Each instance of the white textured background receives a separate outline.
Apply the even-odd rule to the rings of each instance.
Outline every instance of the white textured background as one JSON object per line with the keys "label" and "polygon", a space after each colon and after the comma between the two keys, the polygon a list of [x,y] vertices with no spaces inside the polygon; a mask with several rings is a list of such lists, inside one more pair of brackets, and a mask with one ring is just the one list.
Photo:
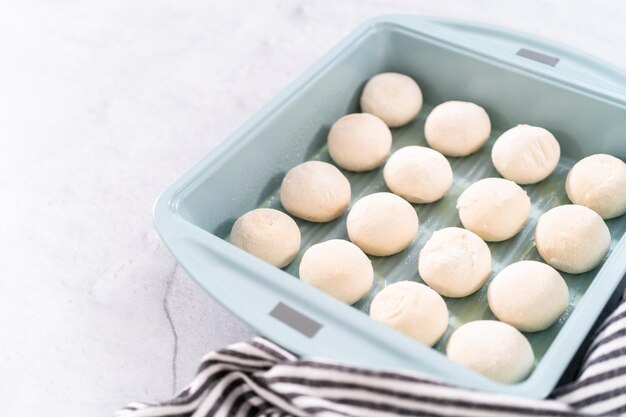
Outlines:
{"label": "white textured background", "polygon": [[404,12],[449,16],[494,23],[559,40],[626,68],[626,7],[622,1],[447,1],[387,0],[263,1],[65,0],[33,2],[0,0],[0,303],[0,416],[107,416],[128,401],[165,399],[188,382],[202,353],[253,335],[253,331],[230,315],[186,277],[160,241],[151,224],[151,207],[158,194],[364,19],[378,14]]}

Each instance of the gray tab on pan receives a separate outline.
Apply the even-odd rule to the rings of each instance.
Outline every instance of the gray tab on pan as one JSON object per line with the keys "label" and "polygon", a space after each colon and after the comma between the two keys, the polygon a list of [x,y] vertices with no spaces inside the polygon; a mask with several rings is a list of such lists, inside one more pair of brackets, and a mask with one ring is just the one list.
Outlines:
{"label": "gray tab on pan", "polygon": [[559,58],[551,56],[535,51],[523,48],[521,48],[517,53],[517,55],[522,57],[536,61],[544,64],[549,65],[554,67],[559,62]]}
{"label": "gray tab on pan", "polygon": [[322,325],[301,313],[281,302],[280,302],[271,310],[270,315],[308,337],[313,337],[320,329]]}

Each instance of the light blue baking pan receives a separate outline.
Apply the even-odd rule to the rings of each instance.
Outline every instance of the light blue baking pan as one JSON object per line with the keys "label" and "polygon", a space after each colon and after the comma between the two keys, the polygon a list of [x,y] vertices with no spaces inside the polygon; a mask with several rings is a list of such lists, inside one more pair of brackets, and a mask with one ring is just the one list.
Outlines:
{"label": "light blue baking pan", "polygon": [[[537,359],[532,374],[519,384],[500,384],[452,362],[442,352],[450,332],[467,321],[493,317],[487,305],[485,288],[468,298],[446,300],[450,313],[449,331],[435,348],[428,348],[391,329],[370,320],[367,314],[371,298],[388,283],[406,279],[420,281],[417,269],[418,252],[435,229],[461,225],[455,209],[456,198],[474,180],[497,175],[489,159],[492,142],[503,131],[521,122],[541,126],[553,132],[562,146],[562,159],[554,175],[539,184],[525,187],[533,203],[530,219],[522,233],[506,242],[490,244],[495,274],[507,264],[523,259],[539,259],[532,238],[537,217],[550,208],[568,202],[563,186],[568,169],[581,157],[602,151],[626,159],[626,74],[608,64],[549,41],[492,26],[427,17],[396,15],[372,19],[358,28],[162,195],[156,203],[154,217],[158,232],[185,269],[213,297],[268,338],[301,355],[323,357],[372,368],[390,368],[419,371],[449,383],[477,389],[538,398],[545,397],[555,385],[626,272],[626,215],[607,222],[612,236],[611,251],[601,266],[581,276],[564,275],[570,289],[570,306],[562,318],[546,331],[528,335]],[[236,218],[255,207],[281,207],[276,195],[283,176],[292,167],[308,159],[330,160],[324,144],[330,125],[344,114],[359,111],[358,100],[363,84],[374,74],[392,70],[410,75],[421,85],[426,103],[415,123],[393,130],[394,148],[424,143],[423,120],[433,106],[451,99],[474,101],[489,111],[494,131],[489,143],[479,152],[467,158],[450,158],[455,177],[453,187],[445,198],[431,205],[415,206],[421,222],[417,239],[406,251],[388,258],[372,258],[376,274],[373,292],[353,306],[347,306],[296,279],[300,257],[307,247],[323,240],[346,237],[345,217],[324,225],[298,221],[304,239],[299,258],[282,271],[229,244],[227,236]],[[366,174],[346,173],[353,189],[352,200],[385,189],[381,169]]]}

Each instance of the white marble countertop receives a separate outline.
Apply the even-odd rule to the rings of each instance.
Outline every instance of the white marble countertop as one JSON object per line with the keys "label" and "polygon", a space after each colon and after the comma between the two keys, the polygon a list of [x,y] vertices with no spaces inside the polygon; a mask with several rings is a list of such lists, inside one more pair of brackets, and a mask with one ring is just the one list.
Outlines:
{"label": "white marble countertop", "polygon": [[364,19],[383,13],[415,13],[458,17],[512,27],[566,43],[626,68],[626,9],[620,1],[431,1],[422,0],[272,1],[233,0],[225,2],[142,0],[112,0],[108,1],[14,2],[4,4],[0,16],[0,188],[2,196],[0,238],[0,416],[107,416],[129,401],[166,399],[189,380],[202,353],[255,334],[190,281],[156,235],[151,222],[151,208],[158,194]]}

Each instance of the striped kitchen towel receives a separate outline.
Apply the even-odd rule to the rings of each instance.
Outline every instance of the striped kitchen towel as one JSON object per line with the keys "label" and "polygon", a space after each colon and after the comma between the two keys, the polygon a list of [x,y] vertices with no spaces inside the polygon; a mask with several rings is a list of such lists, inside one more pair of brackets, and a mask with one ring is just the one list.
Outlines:
{"label": "striped kitchen towel", "polygon": [[626,301],[622,303],[597,330],[575,381],[556,389],[548,400],[535,400],[476,391],[443,384],[416,373],[373,371],[320,359],[301,358],[263,338],[256,338],[251,341],[235,344],[205,356],[194,380],[172,400],[160,404],[132,403],[116,413],[116,417],[143,417],[263,416],[336,416],[340,417],[447,416],[487,417],[492,416],[609,416],[626,415]]}

